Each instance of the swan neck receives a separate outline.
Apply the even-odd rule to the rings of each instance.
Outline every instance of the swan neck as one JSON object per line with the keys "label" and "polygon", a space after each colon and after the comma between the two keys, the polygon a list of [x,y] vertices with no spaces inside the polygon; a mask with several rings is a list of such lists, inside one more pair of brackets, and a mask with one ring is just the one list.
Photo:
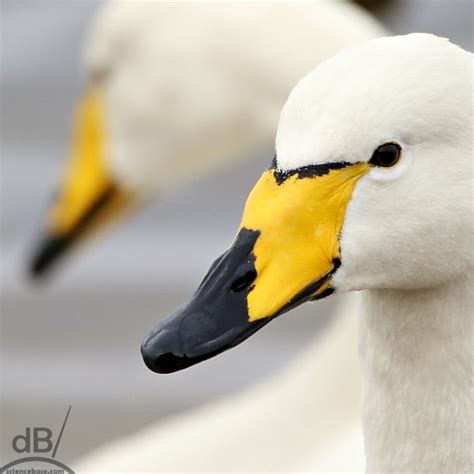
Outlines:
{"label": "swan neck", "polygon": [[368,472],[473,472],[472,376],[473,372],[473,319],[471,314],[473,301],[473,279],[471,271],[458,280],[437,288],[410,291],[372,290],[364,293],[359,337],[359,349],[363,382],[362,397],[364,433]]}

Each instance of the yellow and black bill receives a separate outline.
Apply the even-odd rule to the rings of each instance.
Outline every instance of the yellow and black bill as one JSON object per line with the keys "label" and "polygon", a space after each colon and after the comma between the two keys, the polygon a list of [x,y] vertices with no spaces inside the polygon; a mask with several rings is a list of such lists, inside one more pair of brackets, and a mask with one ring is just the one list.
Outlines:
{"label": "yellow and black bill", "polygon": [[79,104],[74,130],[71,156],[61,185],[53,206],[49,213],[45,231],[31,259],[29,269],[30,275],[34,278],[42,277],[72,248],[84,237],[91,235],[123,215],[130,209],[133,199],[130,193],[122,189],[113,177],[107,165],[107,154],[104,112],[100,96],[96,91],[88,91]]}
{"label": "yellow and black bill", "polygon": [[367,163],[338,162],[308,166],[288,171],[279,171],[275,166],[263,173],[247,200],[238,233],[230,249],[216,260],[191,300],[154,329],[143,341],[141,350],[146,365],[155,372],[168,373],[183,369],[213,356],[238,344],[276,317],[307,301],[323,298],[332,293],[331,279],[341,263],[339,238],[346,209],[356,182],[370,168]]}

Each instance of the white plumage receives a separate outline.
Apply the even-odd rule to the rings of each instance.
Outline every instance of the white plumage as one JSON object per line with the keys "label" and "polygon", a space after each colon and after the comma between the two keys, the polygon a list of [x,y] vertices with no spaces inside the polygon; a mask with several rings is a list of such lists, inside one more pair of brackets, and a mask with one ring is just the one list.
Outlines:
{"label": "white plumage", "polygon": [[281,107],[295,82],[315,65],[349,45],[384,34],[383,28],[364,11],[351,3],[335,1],[323,1],[312,3],[287,2],[281,3],[266,2],[252,3],[215,2],[211,3],[125,2],[107,4],[97,16],[90,33],[85,54],[87,75],[105,96],[109,166],[122,184],[140,194],[152,194],[237,160],[252,151],[272,146]]}
{"label": "white plumage", "polygon": [[346,50],[323,64],[303,79],[293,91],[282,112],[276,143],[279,167],[291,170],[304,165],[343,160],[349,162],[368,161],[377,147],[386,142],[398,142],[403,156],[397,165],[389,168],[373,168],[358,181],[348,206],[340,239],[342,264],[331,282],[336,291],[364,290],[359,347],[362,363],[364,429],[368,472],[471,472],[473,467],[472,382],[472,271],[473,267],[472,158],[473,118],[472,114],[473,56],[445,39],[425,34],[414,34],[409,36],[377,39]]}

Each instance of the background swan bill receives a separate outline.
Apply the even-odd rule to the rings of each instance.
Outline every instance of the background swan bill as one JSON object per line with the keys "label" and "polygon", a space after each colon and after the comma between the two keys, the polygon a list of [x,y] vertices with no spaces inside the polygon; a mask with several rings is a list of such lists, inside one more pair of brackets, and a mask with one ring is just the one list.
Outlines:
{"label": "background swan bill", "polygon": [[135,201],[132,190],[127,190],[120,184],[107,165],[108,157],[108,145],[105,130],[107,126],[101,94],[95,90],[89,90],[81,100],[77,109],[71,155],[58,192],[48,216],[44,232],[36,247],[30,263],[29,272],[33,278],[43,277],[82,239],[96,233],[126,215],[134,208]]}

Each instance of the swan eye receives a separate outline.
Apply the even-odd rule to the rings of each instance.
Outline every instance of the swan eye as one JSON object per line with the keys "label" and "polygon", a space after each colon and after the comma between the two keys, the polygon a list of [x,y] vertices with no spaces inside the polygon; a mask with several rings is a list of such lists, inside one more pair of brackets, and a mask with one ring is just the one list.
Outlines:
{"label": "swan eye", "polygon": [[398,144],[394,143],[386,143],[386,144],[379,146],[374,152],[369,162],[371,164],[380,167],[391,167],[395,165],[399,160],[401,156],[401,148]]}

